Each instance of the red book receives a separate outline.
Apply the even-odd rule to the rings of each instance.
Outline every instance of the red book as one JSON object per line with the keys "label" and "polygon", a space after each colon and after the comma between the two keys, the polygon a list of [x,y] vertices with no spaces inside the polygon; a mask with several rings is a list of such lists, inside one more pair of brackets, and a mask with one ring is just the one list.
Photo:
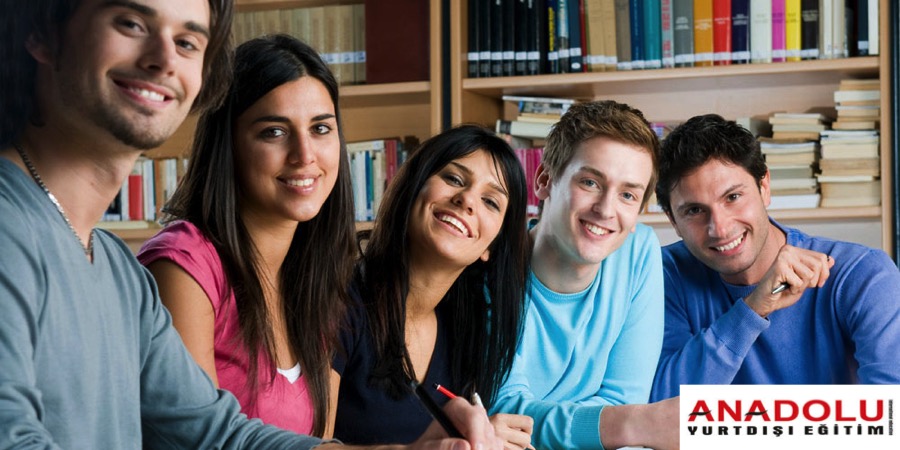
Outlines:
{"label": "red book", "polygon": [[429,38],[429,2],[420,0],[365,0],[366,75],[366,83],[371,84],[416,81],[426,81],[430,79]]}
{"label": "red book", "polygon": [[139,174],[130,174],[128,177],[128,188],[129,216],[130,220],[144,220],[143,191],[143,177]]}
{"label": "red book", "polygon": [[714,54],[713,56],[715,65],[727,65],[731,64],[732,40],[732,25],[731,0],[714,0],[713,7],[713,46]]}

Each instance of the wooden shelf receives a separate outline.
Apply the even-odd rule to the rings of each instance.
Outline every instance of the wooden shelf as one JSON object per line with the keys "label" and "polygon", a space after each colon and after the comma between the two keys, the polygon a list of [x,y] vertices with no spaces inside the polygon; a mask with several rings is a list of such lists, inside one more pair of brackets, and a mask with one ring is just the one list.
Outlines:
{"label": "wooden shelf", "polygon": [[856,77],[877,77],[879,72],[878,56],[779,63],[660,69],[507,77],[485,78],[467,78],[462,80],[462,89],[468,92],[495,97],[506,95],[533,95],[582,98],[595,98],[600,95],[644,92],[649,88],[653,90],[682,91],[698,88],[726,88],[730,85],[739,86],[751,85],[768,87],[787,84],[804,86],[824,82],[836,84],[841,78]]}
{"label": "wooden shelf", "polygon": [[235,0],[235,10],[240,12],[278,9],[307,8],[323,6],[329,6],[355,4],[359,4],[364,2],[364,0]]}

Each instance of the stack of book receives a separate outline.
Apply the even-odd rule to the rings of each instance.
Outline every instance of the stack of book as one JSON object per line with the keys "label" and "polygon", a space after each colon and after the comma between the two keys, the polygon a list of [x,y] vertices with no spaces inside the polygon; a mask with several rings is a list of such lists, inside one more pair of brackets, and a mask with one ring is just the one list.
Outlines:
{"label": "stack of book", "polygon": [[874,130],[830,130],[822,132],[821,147],[820,172],[817,177],[821,190],[823,207],[868,206],[880,205],[881,195],[879,149],[879,139],[878,132]]}
{"label": "stack of book", "polygon": [[774,114],[768,119],[771,126],[773,139],[780,140],[800,139],[805,140],[815,141],[819,139],[819,133],[827,128],[828,119],[820,113],[793,113],[779,112]]}
{"label": "stack of book", "polygon": [[788,140],[783,139],[759,138],[760,146],[765,157],[770,176],[771,203],[768,209],[816,208],[819,204],[820,197],[817,191],[817,181],[815,177],[813,168],[817,160],[817,142],[798,139]]}
{"label": "stack of book", "polygon": [[563,98],[509,96],[502,96],[505,106],[504,119],[497,120],[495,132],[523,138],[541,140],[546,138],[552,127],[568,110],[571,105],[578,101],[574,99]]}
{"label": "stack of book", "polygon": [[351,180],[354,200],[354,215],[356,221],[373,221],[376,215],[385,190],[399,167],[407,159],[408,149],[413,148],[417,145],[416,139],[410,137],[404,142],[397,138],[381,139],[350,143],[346,144],[350,159]]}
{"label": "stack of book", "polygon": [[845,79],[840,82],[839,89],[834,92],[835,108],[837,112],[837,119],[831,127],[836,130],[873,130],[878,128],[880,117],[880,81],[876,79]]}

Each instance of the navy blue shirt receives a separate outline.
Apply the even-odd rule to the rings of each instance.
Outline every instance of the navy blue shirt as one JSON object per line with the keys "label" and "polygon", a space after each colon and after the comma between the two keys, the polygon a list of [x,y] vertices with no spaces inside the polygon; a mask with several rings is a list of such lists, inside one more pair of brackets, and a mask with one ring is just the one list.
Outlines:
{"label": "navy blue shirt", "polygon": [[[392,398],[387,391],[371,384],[369,380],[376,363],[375,347],[359,291],[354,288],[349,291],[354,303],[349,314],[348,326],[341,334],[341,339],[346,355],[338,354],[333,364],[334,369],[341,375],[341,379],[334,437],[345,443],[363,445],[397,443],[405,444],[415,441],[432,422],[431,416],[411,391],[399,399]],[[433,384],[438,383],[457,393],[461,390],[453,383],[449,365],[449,337],[445,326],[446,321],[438,308],[437,321],[438,326],[435,346],[423,384],[430,392]],[[448,400],[443,395],[433,392],[432,398],[442,407]]]}

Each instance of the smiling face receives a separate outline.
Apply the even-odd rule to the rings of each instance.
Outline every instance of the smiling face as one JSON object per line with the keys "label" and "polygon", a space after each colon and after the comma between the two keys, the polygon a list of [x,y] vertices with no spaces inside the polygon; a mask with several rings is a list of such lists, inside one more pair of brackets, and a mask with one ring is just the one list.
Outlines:
{"label": "smiling face", "polygon": [[166,140],[184,120],[201,87],[204,54],[209,38],[210,5],[204,0],[135,0],[129,1],[83,0],[59,38],[60,46],[59,52],[47,45],[30,42],[29,49],[40,65],[38,81],[44,105],[41,112],[51,121],[78,131],[93,130],[98,137],[110,132],[115,139],[133,148],[144,149],[154,148]]}
{"label": "smiling face", "polygon": [[780,246],[777,238],[778,230],[769,222],[766,208],[770,202],[769,175],[765,175],[758,186],[753,177],[742,167],[715,159],[709,161],[680,179],[671,191],[671,223],[691,253],[709,267],[720,273],[725,281],[735,284],[749,285],[758,282],[774,260]]}
{"label": "smiling face", "polygon": [[652,159],[647,150],[612,140],[606,137],[595,137],[580,144],[555,181],[541,166],[536,178],[536,190],[544,205],[535,238],[548,244],[561,263],[574,266],[595,266],[621,246],[629,233],[634,231],[652,171]]}
{"label": "smiling face", "polygon": [[440,258],[455,264],[461,269],[481,258],[486,261],[489,256],[488,248],[501,229],[508,204],[508,196],[504,180],[499,172],[499,167],[488,152],[478,150],[464,157],[454,160],[429,177],[418,194],[411,210],[409,221],[409,237],[411,258],[415,260],[421,258]]}
{"label": "smiling face", "polygon": [[279,221],[302,222],[315,217],[333,189],[338,176],[341,148],[334,105],[324,85],[313,77],[306,76],[281,85],[259,99],[237,118],[234,131],[235,161],[241,196],[241,212],[246,221],[261,220],[270,225]]}

